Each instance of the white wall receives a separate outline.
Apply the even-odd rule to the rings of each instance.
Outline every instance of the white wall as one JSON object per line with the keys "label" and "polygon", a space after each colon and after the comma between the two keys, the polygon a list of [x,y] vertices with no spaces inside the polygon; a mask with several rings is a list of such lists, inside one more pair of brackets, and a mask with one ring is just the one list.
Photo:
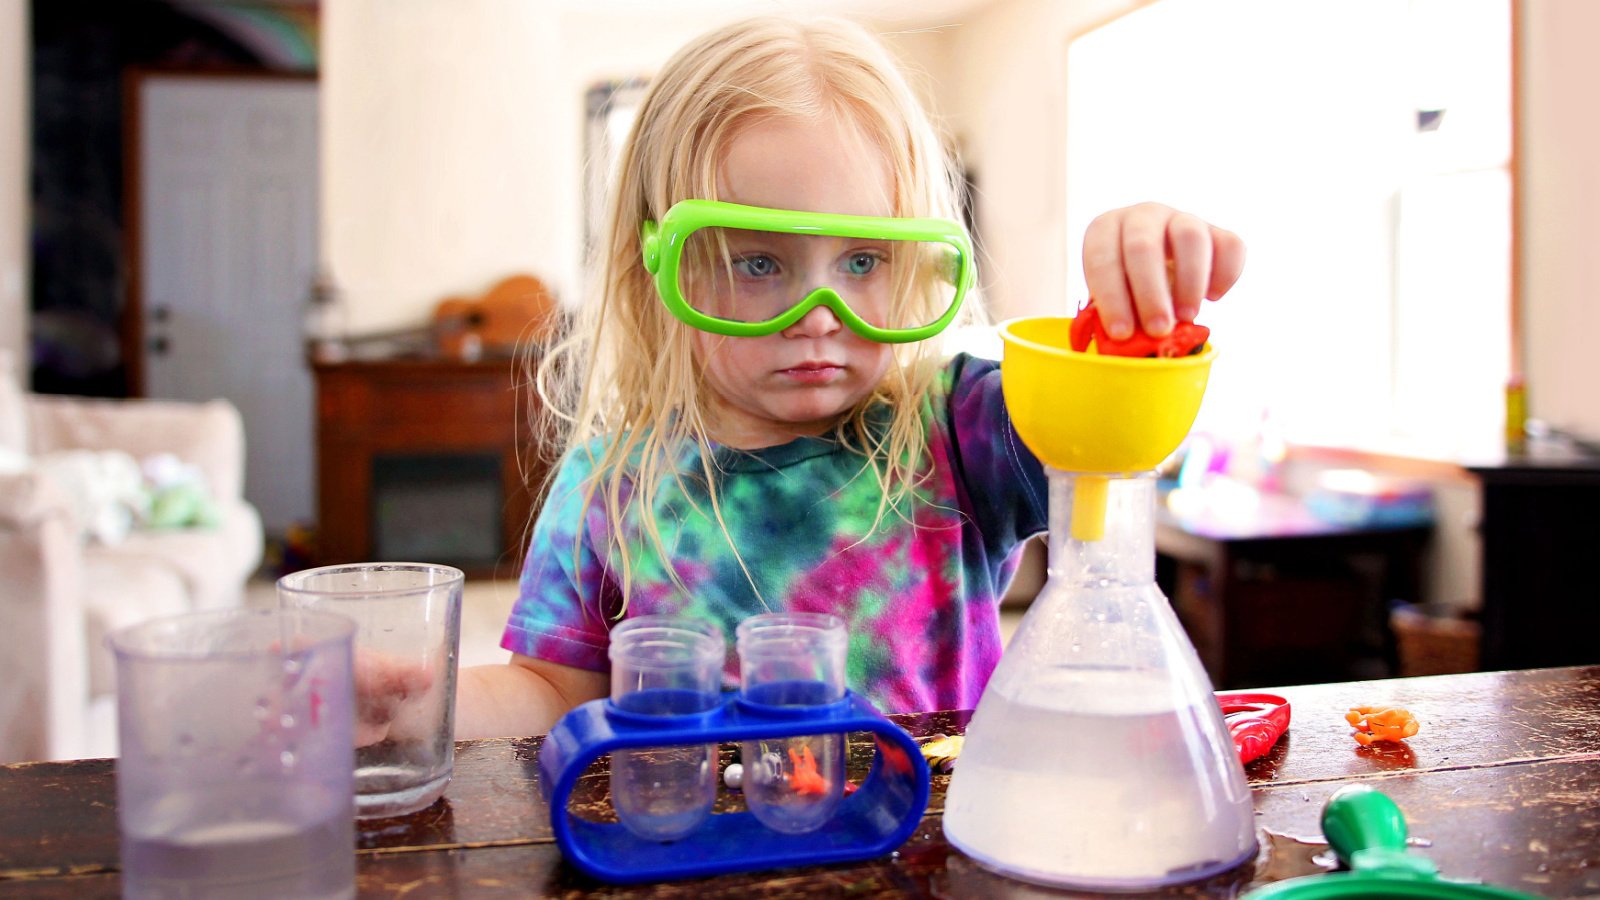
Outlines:
{"label": "white wall", "polygon": [[1594,86],[1600,78],[1600,58],[1594,54],[1594,37],[1600,34],[1600,4],[1588,0],[1519,0],[1522,22],[1520,54],[1520,130],[1516,148],[1520,196],[1518,235],[1522,261],[1521,286],[1524,367],[1531,415],[1594,440],[1600,440],[1600,358],[1593,341],[1600,332],[1600,176],[1600,109],[1594,98]]}
{"label": "white wall", "polygon": [[[1515,214],[1522,264],[1520,283],[1522,351],[1531,414],[1556,426],[1600,441],[1600,358],[1590,342],[1600,331],[1600,255],[1593,252],[1600,232],[1600,112],[1590,87],[1600,76],[1591,38],[1600,32],[1600,4],[1589,0],[1516,0],[1522,20],[1517,93],[1521,116],[1516,155],[1521,204]],[[1070,246],[1064,230],[1065,49],[1072,36],[1150,0],[1100,0],[1073,4],[1037,0],[1005,0],[952,31],[955,46],[949,57],[961,66],[941,83],[940,99],[980,177],[979,220],[988,255],[988,298],[997,318],[1040,309],[1040,303],[1061,303],[1080,286],[1068,284]]]}
{"label": "white wall", "polygon": [[689,15],[670,15],[644,6],[634,15],[586,11],[582,6],[546,0],[475,0],[399,4],[385,0],[337,0],[323,5],[323,264],[343,293],[348,332],[358,334],[422,325],[440,300],[451,295],[476,296],[504,275],[528,271],[549,283],[564,303],[576,303],[581,283],[582,145],[585,92],[598,82],[650,73],[687,39],[738,12],[712,6]]}
{"label": "white wall", "polygon": [[[463,0],[458,4],[338,0],[323,5],[323,260],[345,297],[349,332],[366,333],[421,324],[445,295],[479,292],[501,275],[526,269],[551,283],[565,302],[576,302],[580,284],[583,94],[596,82],[651,73],[686,40],[730,18],[759,10],[710,2],[666,9],[641,3],[630,16],[547,0]],[[1137,0],[1058,4],[1042,0],[1013,0],[968,12],[955,4],[944,27],[882,26],[887,44],[914,71],[913,81],[985,176],[979,213],[995,246],[1006,249],[988,271],[1003,271],[1008,260],[1029,259],[1027,293],[1058,289],[1031,280],[1047,270],[1036,251],[1063,260],[1058,234],[1035,226],[1059,214],[1059,144],[1039,141],[1041,108],[1060,115],[1060,76],[1067,37],[1113,10],[1137,6]],[[886,24],[893,4],[880,3],[875,10]],[[1012,159],[1006,149],[1021,147],[1027,158]]]}
{"label": "white wall", "polygon": [[[649,73],[688,38],[745,9],[691,2],[670,14],[641,3],[628,16],[552,0],[464,0],[453,4],[336,0],[324,5],[324,258],[347,295],[353,332],[420,325],[443,296],[480,291],[503,274],[526,269],[551,282],[565,301],[575,303],[580,282],[583,92],[597,81]],[[987,6],[953,8],[940,27],[885,28],[890,47],[920,73],[917,80],[976,172],[988,302],[997,318],[1068,301],[1071,248],[1065,226],[1066,47],[1073,37],[1147,0],[1000,0]],[[1600,403],[1588,395],[1600,380],[1600,357],[1584,343],[1600,330],[1600,258],[1589,252],[1600,225],[1600,121],[1585,85],[1600,77],[1584,37],[1600,31],[1600,4],[1587,0],[1519,0],[1524,16],[1519,159],[1525,361],[1532,413],[1559,426],[1600,438]],[[21,0],[0,0],[17,16]]]}
{"label": "white wall", "polygon": [[662,6],[641,5],[636,15],[618,15],[614,10],[587,11],[580,7],[567,10],[558,20],[562,58],[551,75],[553,88],[563,95],[562,118],[550,125],[561,137],[568,160],[565,171],[546,173],[554,188],[559,190],[565,221],[572,223],[573,241],[567,248],[564,302],[580,303],[585,283],[581,243],[583,191],[587,173],[583,170],[584,104],[588,90],[598,84],[654,74],[672,54],[691,39],[725,21],[748,13],[709,4],[689,4],[674,11]]}
{"label": "white wall", "polygon": [[17,374],[27,382],[27,337],[29,224],[28,133],[28,43],[29,27],[26,0],[0,0],[0,350],[11,351]]}
{"label": "white wall", "polygon": [[322,262],[346,300],[348,331],[360,334],[427,323],[435,304],[452,294],[480,293],[504,275],[528,271],[562,286],[570,275],[569,250],[578,239],[573,224],[576,159],[571,148],[576,104],[559,73],[563,54],[548,0],[468,0],[394,3],[389,0],[339,0],[322,5],[322,156],[323,164]]}
{"label": "white wall", "polygon": [[950,30],[953,45],[947,57],[956,67],[940,78],[940,102],[978,179],[977,207],[986,297],[995,319],[1048,309],[1068,311],[1068,252],[1065,215],[1066,49],[1071,38],[1149,0],[1004,0]]}

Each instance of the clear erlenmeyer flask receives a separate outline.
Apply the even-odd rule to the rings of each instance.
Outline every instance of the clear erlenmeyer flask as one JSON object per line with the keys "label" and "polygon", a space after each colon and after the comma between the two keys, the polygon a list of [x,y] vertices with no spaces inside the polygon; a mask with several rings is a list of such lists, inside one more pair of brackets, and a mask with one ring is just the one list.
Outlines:
{"label": "clear erlenmeyer flask", "polygon": [[[975,711],[946,798],[943,827],[950,842],[988,868],[1026,881],[1087,889],[1138,890],[1195,880],[1230,868],[1252,856],[1256,848],[1251,797],[1242,768],[1198,656],[1154,580],[1154,475],[1076,475],[1050,469],[1049,578],[1012,638]],[[1082,515],[1103,516],[1103,536],[1098,521],[1072,532],[1075,494]]]}

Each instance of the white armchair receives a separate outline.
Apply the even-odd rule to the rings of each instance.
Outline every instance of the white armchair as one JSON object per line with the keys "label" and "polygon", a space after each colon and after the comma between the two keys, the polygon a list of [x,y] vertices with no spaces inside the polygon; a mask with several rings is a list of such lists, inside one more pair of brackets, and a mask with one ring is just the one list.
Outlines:
{"label": "white armchair", "polygon": [[105,634],[122,626],[159,615],[242,604],[245,584],[260,564],[264,549],[259,513],[243,498],[244,440],[242,419],[233,404],[219,400],[202,403],[144,400],[107,400],[25,394],[1,372],[0,446],[21,444],[28,459],[38,460],[60,450],[122,451],[139,460],[168,452],[202,471],[217,511],[215,527],[134,530],[112,544],[86,537],[82,513],[46,467],[27,467],[0,475],[0,644],[0,762],[115,755],[115,671]]}

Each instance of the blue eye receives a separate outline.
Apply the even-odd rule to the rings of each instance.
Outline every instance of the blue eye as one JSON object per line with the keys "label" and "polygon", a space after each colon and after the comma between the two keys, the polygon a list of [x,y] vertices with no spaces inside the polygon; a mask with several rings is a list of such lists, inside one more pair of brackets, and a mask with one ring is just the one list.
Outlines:
{"label": "blue eye", "polygon": [[776,272],[777,264],[775,260],[769,256],[758,254],[754,254],[733,260],[732,266],[735,271],[744,276],[758,278],[769,276]]}
{"label": "blue eye", "polygon": [[848,274],[855,276],[865,276],[874,270],[881,260],[874,254],[865,252],[859,252],[851,255],[846,262],[845,269]]}

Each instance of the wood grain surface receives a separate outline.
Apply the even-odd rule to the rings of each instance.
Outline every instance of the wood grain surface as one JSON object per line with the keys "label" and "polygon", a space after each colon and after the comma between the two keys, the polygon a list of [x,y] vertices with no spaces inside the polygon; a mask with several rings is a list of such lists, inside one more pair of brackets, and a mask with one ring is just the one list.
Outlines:
{"label": "wood grain surface", "polygon": [[[1334,863],[1319,830],[1320,805],[1340,785],[1364,781],[1389,795],[1406,813],[1416,851],[1434,860],[1445,878],[1490,883],[1551,897],[1600,896],[1600,666],[1287,687],[1276,690],[1294,705],[1290,731],[1270,753],[1248,766],[1262,846],[1255,860],[1214,878],[1167,891],[1160,896],[1236,897],[1256,885],[1329,870]],[[453,781],[440,803],[408,817],[358,822],[358,890],[361,897],[789,897],[793,896],[1028,897],[1088,896],[1026,885],[989,873],[953,848],[943,837],[940,814],[949,776],[935,774],[929,810],[914,836],[890,856],[856,864],[808,867],[627,887],[597,883],[562,861],[539,790],[537,758],[542,738],[460,742]],[[0,766],[0,897],[115,897],[119,889],[114,760]],[[1422,722],[1422,732],[1403,744],[1362,748],[1352,740],[1343,713],[1359,705],[1404,705]],[[602,762],[584,775],[571,808],[574,814],[602,818],[609,814],[608,778]],[[892,717],[917,737],[961,733],[970,714],[954,711]],[[870,762],[871,743],[852,740],[850,769],[860,774]],[[723,791],[717,810],[739,809],[739,794]],[[1062,815],[1092,815],[1092,810],[1063,810]],[[727,746],[722,762],[733,761],[734,747]]]}

